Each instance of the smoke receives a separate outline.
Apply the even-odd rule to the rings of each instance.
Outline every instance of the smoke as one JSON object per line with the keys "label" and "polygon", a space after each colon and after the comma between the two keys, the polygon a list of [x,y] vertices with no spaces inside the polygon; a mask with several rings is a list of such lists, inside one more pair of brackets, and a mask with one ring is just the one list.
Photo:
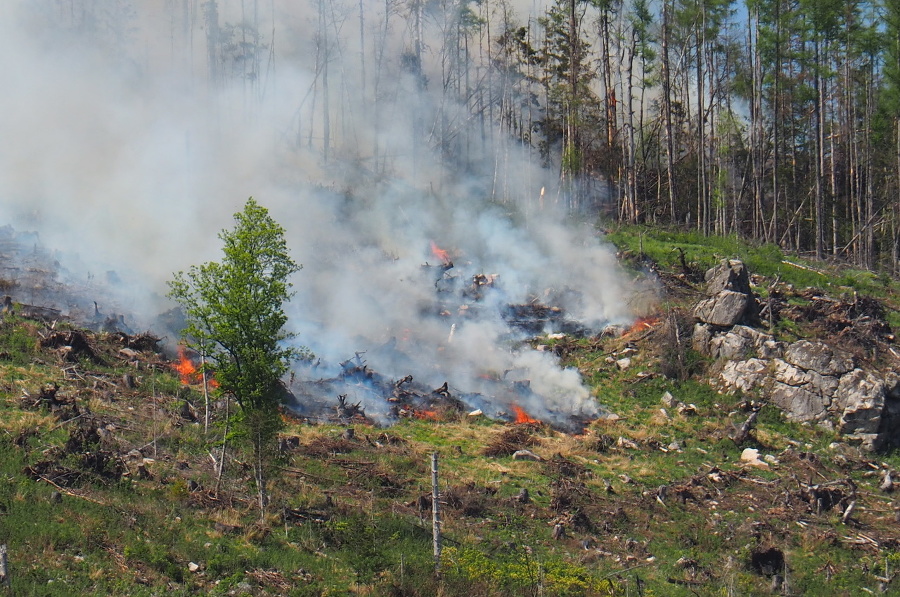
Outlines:
{"label": "smoke", "polygon": [[[115,298],[129,308],[136,327],[151,327],[155,315],[172,306],[162,297],[172,273],[221,256],[217,234],[252,195],[285,227],[293,257],[304,266],[294,280],[296,295],[287,307],[297,339],[316,353],[321,376],[338,372],[339,363],[358,353],[371,368],[393,380],[409,374],[434,388],[445,382],[492,413],[506,412],[515,400],[537,417],[591,416],[600,411],[575,371],[563,369],[554,357],[519,344],[524,335],[503,316],[507,305],[553,304],[591,331],[629,318],[625,286],[611,252],[591,228],[566,223],[553,173],[541,168],[536,155],[487,122],[484,105],[473,118],[472,104],[447,91],[446,80],[462,85],[463,72],[448,70],[437,49],[448,40],[440,12],[423,13],[422,38],[408,28],[403,7],[396,3],[385,27],[384,9],[367,3],[361,37],[354,6],[330,3],[321,19],[313,6],[284,1],[264,3],[219,0],[212,14],[209,3],[190,0],[67,3],[53,0],[8,0],[0,9],[0,52],[4,75],[4,103],[0,118],[0,222],[37,232],[75,282],[113,269],[123,281]],[[498,276],[477,298],[464,293],[476,273]],[[527,381],[530,392],[504,395],[496,381]],[[449,252],[455,267],[445,272],[431,250],[432,243]],[[367,413],[380,412],[381,406],[369,403]]]}

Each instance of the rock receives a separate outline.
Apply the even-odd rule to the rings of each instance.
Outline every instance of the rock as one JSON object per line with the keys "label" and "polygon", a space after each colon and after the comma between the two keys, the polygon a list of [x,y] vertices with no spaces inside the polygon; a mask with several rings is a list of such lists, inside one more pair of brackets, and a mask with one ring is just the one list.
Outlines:
{"label": "rock", "polygon": [[701,354],[717,359],[744,359],[754,357],[770,359],[782,357],[786,347],[786,343],[777,341],[770,335],[745,325],[735,325],[730,329],[717,331],[716,327],[706,323],[697,323],[694,328],[692,339],[692,347]]}
{"label": "rock", "polygon": [[855,369],[841,378],[834,396],[834,407],[841,412],[838,431],[842,434],[873,434],[878,433],[885,408],[885,399],[884,382],[873,374],[859,369]]}
{"label": "rock", "polygon": [[843,439],[849,443],[858,444],[864,451],[877,451],[883,448],[886,440],[883,434],[872,433],[870,434],[853,434],[845,435]]}
{"label": "rock", "polygon": [[710,356],[710,346],[714,333],[712,326],[704,323],[696,323],[693,329],[692,336],[692,348],[704,356]]}
{"label": "rock", "polygon": [[795,387],[799,387],[811,382],[811,378],[806,371],[787,362],[780,359],[773,360],[774,368],[773,375],[776,380],[784,384]]}
{"label": "rock", "polygon": [[616,446],[619,448],[636,450],[638,447],[637,443],[627,438],[620,436],[616,442]]}
{"label": "rock", "polygon": [[752,358],[744,361],[730,361],[726,363],[719,377],[727,387],[746,392],[763,386],[768,378],[768,362],[756,358]]}
{"label": "rock", "polygon": [[715,325],[728,327],[736,324],[741,321],[744,317],[750,302],[750,295],[728,290],[724,290],[710,298],[699,301],[694,308],[693,315],[699,321]]}
{"label": "rock", "polygon": [[664,406],[668,408],[674,408],[681,403],[674,398],[670,392],[666,391],[662,396],[661,401]]}
{"label": "rock", "polygon": [[808,390],[802,387],[795,387],[779,382],[775,382],[769,395],[770,401],[783,410],[787,418],[799,421],[816,421],[826,417],[829,401],[820,394]]}
{"label": "rock", "polygon": [[523,450],[515,451],[512,455],[513,460],[517,460],[538,461],[543,460],[539,456],[532,452],[528,450]]}
{"label": "rock", "polygon": [[882,481],[879,486],[879,489],[883,492],[888,493],[892,492],[894,488],[894,484],[892,476],[890,470],[886,470],[884,474]]}
{"label": "rock", "polygon": [[188,567],[188,568],[190,572],[195,573],[199,571],[200,567],[197,563],[193,562],[189,562]]}
{"label": "rock", "polygon": [[737,359],[747,358],[755,352],[755,344],[762,342],[756,338],[764,334],[742,325],[735,325],[732,329],[724,333],[714,335],[710,340],[708,354],[714,358]]}
{"label": "rock", "polygon": [[740,456],[740,460],[743,464],[760,468],[768,468],[769,464],[760,459],[758,450],[754,448],[745,448]]}
{"label": "rock", "polygon": [[697,409],[696,405],[692,404],[680,404],[677,409],[678,413],[683,416],[692,416],[697,414]]}
{"label": "rock", "polygon": [[784,358],[788,362],[803,369],[815,371],[823,375],[840,376],[854,369],[853,357],[847,354],[833,349],[824,342],[801,340],[788,346]]}
{"label": "rock", "polygon": [[631,358],[626,357],[621,359],[616,360],[616,366],[621,370],[627,369],[631,365],[632,361]]}
{"label": "rock", "polygon": [[771,359],[772,358],[782,358],[787,347],[787,343],[773,340],[764,340],[761,345],[757,347],[757,355],[761,358]]}
{"label": "rock", "polygon": [[720,264],[709,269],[705,274],[705,280],[707,284],[706,291],[708,295],[713,296],[724,290],[732,291],[747,295],[751,295],[750,279],[748,271],[742,262],[738,260],[723,260]]}
{"label": "rock", "polygon": [[119,356],[127,360],[136,360],[140,355],[139,351],[126,347],[119,350],[118,353]]}

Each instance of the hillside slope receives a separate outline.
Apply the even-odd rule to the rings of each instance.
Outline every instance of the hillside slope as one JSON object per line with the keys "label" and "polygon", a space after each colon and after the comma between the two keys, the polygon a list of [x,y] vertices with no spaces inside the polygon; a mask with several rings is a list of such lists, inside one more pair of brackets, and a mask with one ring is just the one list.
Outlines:
{"label": "hillside slope", "polygon": [[[182,376],[151,334],[90,331],[28,313],[6,314],[0,324],[0,475],[0,542],[8,545],[8,577],[14,594],[67,595],[247,594],[254,595],[638,595],[786,594],[847,595],[891,589],[898,558],[898,504],[893,495],[899,460],[893,453],[865,451],[824,426],[790,421],[759,394],[721,395],[709,382],[720,364],[689,349],[690,309],[700,295],[702,271],[724,257],[742,257],[755,273],[754,290],[763,293],[775,277],[754,248],[694,244],[686,238],[620,231],[613,237],[636,276],[651,276],[667,289],[634,328],[592,337],[540,336],[532,341],[578,369],[600,403],[612,414],[589,423],[583,433],[568,433],[537,421],[505,423],[457,409],[450,400],[426,412],[409,411],[392,427],[375,427],[363,417],[314,424],[287,416],[267,520],[259,522],[250,469],[236,439],[222,425],[231,406],[212,392],[208,407],[200,378]],[[895,298],[892,281],[846,271],[842,292],[823,284],[816,295],[842,300],[840,292],[862,294],[883,306],[888,327]],[[440,575],[435,577],[432,551],[431,454],[439,454],[443,544]],[[769,330],[780,338],[823,337],[818,317],[783,318]],[[784,267],[779,280],[798,291],[784,302],[802,313],[812,304],[791,274],[821,278],[800,261]],[[639,239],[643,250],[627,249]]]}

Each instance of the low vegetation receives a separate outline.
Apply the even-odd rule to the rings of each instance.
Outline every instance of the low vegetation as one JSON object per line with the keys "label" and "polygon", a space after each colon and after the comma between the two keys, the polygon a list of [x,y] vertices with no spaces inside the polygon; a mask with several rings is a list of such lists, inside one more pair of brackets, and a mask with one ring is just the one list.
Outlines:
{"label": "low vegetation", "polygon": [[[358,418],[349,424],[311,424],[286,414],[270,476],[269,506],[260,520],[249,453],[223,448],[226,402],[212,399],[208,427],[202,386],[197,379],[184,379],[146,337],[72,330],[84,341],[76,352],[45,341],[62,330],[8,314],[0,324],[0,541],[8,546],[10,588],[16,595],[129,594],[478,596],[499,595],[850,595],[896,589],[893,575],[900,565],[899,503],[883,488],[885,475],[900,468],[896,454],[871,454],[842,442],[828,429],[787,422],[774,407],[763,407],[748,440],[737,444],[731,437],[752,412],[754,396],[720,395],[703,380],[710,363],[687,352],[683,366],[663,373],[672,356],[661,349],[672,314],[691,300],[689,291],[669,294],[654,318],[620,336],[536,338],[534,342],[578,369],[608,414],[573,434],[539,423],[512,424],[450,411],[437,419],[406,418],[389,428],[375,427]],[[773,265],[753,272],[801,287],[824,266],[786,258],[771,248],[751,248],[726,239],[705,248],[683,236],[625,230],[610,235],[632,264],[686,290],[699,283],[689,278],[721,258],[740,257],[749,262],[789,261],[811,269]],[[895,283],[845,270],[821,291],[878,294],[890,312]],[[432,549],[430,456],[439,453],[444,547],[437,576]],[[762,462],[750,465],[740,459],[745,448],[758,449]],[[537,459],[517,459],[517,450],[529,450]]]}

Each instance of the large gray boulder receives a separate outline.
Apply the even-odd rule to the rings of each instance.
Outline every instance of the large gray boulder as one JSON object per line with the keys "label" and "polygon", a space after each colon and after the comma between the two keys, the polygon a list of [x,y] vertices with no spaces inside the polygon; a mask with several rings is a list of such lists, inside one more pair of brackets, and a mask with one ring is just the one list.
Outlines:
{"label": "large gray boulder", "polygon": [[785,352],[785,360],[790,363],[805,370],[812,370],[825,375],[842,375],[850,371],[855,367],[852,356],[846,353],[832,349],[829,345],[819,341],[800,340],[790,345]]}
{"label": "large gray boulder", "polygon": [[709,298],[699,301],[694,308],[693,314],[696,319],[702,322],[718,326],[731,327],[744,319],[751,299],[750,295],[728,290],[724,290]]}
{"label": "large gray boulder", "polygon": [[822,395],[805,388],[792,386],[779,382],[774,382],[768,397],[772,402],[783,410],[787,418],[800,421],[818,421],[825,418],[830,401]]}
{"label": "large gray boulder", "polygon": [[859,369],[855,369],[841,378],[834,396],[833,410],[840,412],[840,416],[838,429],[841,434],[874,434],[880,430],[886,399],[884,381],[872,373]]}
{"label": "large gray boulder", "polygon": [[747,392],[763,387],[769,379],[769,364],[766,360],[755,358],[744,360],[729,360],[724,366],[720,374],[720,378],[726,388]]}
{"label": "large gray boulder", "polygon": [[854,356],[822,341],[801,340],[793,343],[778,342],[770,335],[741,323],[756,321],[757,302],[751,291],[748,272],[741,261],[727,260],[706,272],[707,296],[695,305],[693,314],[697,321],[693,329],[692,345],[700,354],[725,362],[719,371],[718,381],[722,390],[755,393],[777,406],[792,420],[814,422],[836,429],[846,440],[859,442],[864,448],[876,449],[888,443],[900,444],[900,374],[857,368]]}
{"label": "large gray boulder", "polygon": [[709,356],[716,358],[738,359],[750,356],[765,357],[775,354],[779,354],[778,344],[774,340],[772,336],[745,325],[735,325],[730,330],[713,336],[709,342]]}
{"label": "large gray boulder", "polygon": [[736,292],[746,295],[751,295],[750,279],[748,271],[743,263],[738,260],[724,260],[719,264],[711,268],[705,273],[706,291],[708,295],[713,296],[724,290]]}
{"label": "large gray boulder", "polygon": [[729,329],[724,329],[704,323],[696,323],[693,330],[692,343],[693,348],[702,355],[717,359],[739,359],[753,357],[768,359],[778,358],[782,357],[786,348],[786,343],[774,340],[773,336],[748,326],[742,325],[735,325]]}

